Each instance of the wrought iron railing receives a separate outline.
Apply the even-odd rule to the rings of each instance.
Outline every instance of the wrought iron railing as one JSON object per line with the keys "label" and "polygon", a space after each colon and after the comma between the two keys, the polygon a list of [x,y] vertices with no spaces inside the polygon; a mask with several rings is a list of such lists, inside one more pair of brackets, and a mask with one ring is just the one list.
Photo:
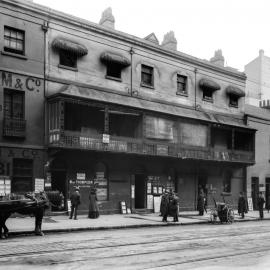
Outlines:
{"label": "wrought iron railing", "polygon": [[218,161],[237,162],[253,164],[255,161],[254,152],[250,151],[222,150],[213,148],[189,146],[172,143],[166,143],[153,141],[149,140],[130,138],[125,137],[111,136],[108,142],[104,143],[102,134],[98,135],[90,135],[79,132],[67,131],[62,131],[62,132],[54,130],[49,132],[49,146],[61,147],[62,148],[84,149],[100,151],[105,151],[127,153],[144,155],[173,157],[183,159],[212,160]]}
{"label": "wrought iron railing", "polygon": [[26,134],[26,120],[9,118],[4,118],[3,123],[3,136],[15,137],[19,137],[24,138]]}

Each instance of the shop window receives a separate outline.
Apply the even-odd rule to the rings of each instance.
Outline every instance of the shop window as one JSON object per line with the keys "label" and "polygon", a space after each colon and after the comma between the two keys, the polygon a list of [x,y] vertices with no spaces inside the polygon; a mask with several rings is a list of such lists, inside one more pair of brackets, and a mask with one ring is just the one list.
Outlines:
{"label": "shop window", "polygon": [[230,193],[231,191],[231,180],[232,176],[231,172],[226,172],[224,176],[223,183],[223,192],[227,192]]}
{"label": "shop window", "polygon": [[203,100],[210,102],[213,102],[213,91],[210,89],[206,88],[204,89],[203,90]]}
{"label": "shop window", "polygon": [[187,92],[187,77],[182,75],[177,74],[177,90],[176,94],[179,95],[185,95],[189,94]]}
{"label": "shop window", "polygon": [[108,63],[107,66],[107,71],[106,78],[109,78],[121,80],[121,74],[122,66],[121,66],[117,64],[112,62],[113,63]]}
{"label": "shop window", "polygon": [[154,71],[153,67],[148,66],[144,65],[141,65],[141,85],[144,86],[150,87],[154,87],[154,80],[153,69]]}
{"label": "shop window", "polygon": [[25,51],[25,33],[24,31],[13,28],[6,26],[4,28],[4,51],[18,54],[23,55],[24,55]]}
{"label": "shop window", "polygon": [[77,55],[72,53],[72,52],[61,50],[59,51],[60,65],[61,66],[69,67],[71,68],[75,68],[76,70],[77,66]]}
{"label": "shop window", "polygon": [[229,105],[230,107],[234,107],[238,108],[238,103],[239,97],[234,95],[230,95],[229,98]]}
{"label": "shop window", "polygon": [[33,160],[31,159],[23,159],[15,158],[17,159],[13,159],[13,171],[12,188],[12,192],[17,192],[22,193],[29,192],[33,190]]}

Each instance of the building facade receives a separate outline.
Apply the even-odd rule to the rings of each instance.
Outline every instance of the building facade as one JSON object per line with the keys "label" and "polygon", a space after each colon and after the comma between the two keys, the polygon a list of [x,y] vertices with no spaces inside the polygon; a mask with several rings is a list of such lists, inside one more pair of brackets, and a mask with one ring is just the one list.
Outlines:
{"label": "building facade", "polygon": [[44,177],[43,167],[46,159],[46,154],[44,142],[44,125],[45,121],[44,114],[45,103],[44,88],[44,39],[43,20],[34,15],[36,13],[31,11],[31,7],[14,3],[13,1],[1,1],[0,6],[0,81],[0,93],[1,97],[0,110],[0,165],[1,193],[3,193],[3,184],[6,179],[11,181],[11,187],[6,187],[13,192],[23,192],[34,190],[35,186],[35,179],[40,179]]}
{"label": "building facade", "polygon": [[[45,179],[52,189],[57,189],[63,193],[66,201],[75,187],[79,185],[82,196],[81,210],[87,211],[90,185],[96,184],[99,207],[103,213],[120,213],[120,201],[125,201],[127,206],[133,211],[140,209],[153,210],[155,203],[164,190],[174,190],[180,198],[180,210],[196,210],[198,190],[203,189],[211,205],[211,191],[217,195],[224,191],[232,193],[232,203],[236,202],[239,192],[246,189],[246,167],[254,163],[255,139],[255,129],[248,126],[244,116],[245,74],[196,58],[177,51],[177,42],[172,31],[166,34],[161,46],[154,33],[142,39],[114,30],[114,18],[110,9],[105,10],[98,25],[78,18],[31,3],[25,4],[17,3],[16,8],[28,8],[42,19],[39,30],[44,42],[44,92],[41,101],[45,107],[43,111],[45,119],[44,128],[45,137],[39,136],[46,148]],[[9,4],[14,1],[4,0]],[[38,136],[32,131],[31,136]]]}
{"label": "building facade", "polygon": [[246,104],[250,105],[270,108],[270,57],[264,55],[264,50],[259,50],[259,56],[250,62],[245,66],[245,73],[247,77],[246,86]]}

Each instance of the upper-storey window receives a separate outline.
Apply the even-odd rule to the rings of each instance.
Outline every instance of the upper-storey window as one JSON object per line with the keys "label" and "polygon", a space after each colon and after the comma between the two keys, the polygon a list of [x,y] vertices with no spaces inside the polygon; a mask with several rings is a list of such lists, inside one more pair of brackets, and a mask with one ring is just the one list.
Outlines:
{"label": "upper-storey window", "polygon": [[177,74],[177,90],[176,94],[179,95],[187,95],[187,77],[179,74]]}
{"label": "upper-storey window", "polygon": [[238,101],[239,97],[234,95],[230,95],[229,98],[229,106],[232,107],[238,108]]}
{"label": "upper-storey window", "polygon": [[4,118],[17,119],[24,119],[24,92],[22,91],[10,90],[6,90],[5,88],[4,93]]}
{"label": "upper-storey window", "polygon": [[202,90],[203,98],[203,100],[210,102],[213,102],[213,93],[216,91],[220,90],[221,88],[219,84],[212,80],[207,78],[203,78],[199,81],[199,85]]}
{"label": "upper-storey window", "polygon": [[141,85],[146,86],[153,87],[154,85],[154,76],[153,71],[154,71],[153,67],[148,66],[144,65],[142,65],[141,68]]}
{"label": "upper-storey window", "polygon": [[212,90],[207,89],[203,89],[203,100],[209,101],[213,101],[213,94]]}
{"label": "upper-storey window", "polygon": [[74,54],[66,51],[60,50],[59,55],[59,61],[60,59],[59,63],[62,67],[63,66],[74,68],[77,68],[77,55]]}
{"label": "upper-storey window", "polygon": [[19,54],[24,55],[25,49],[25,33],[24,31],[13,28],[6,26],[4,28],[4,51]]}
{"label": "upper-storey window", "polygon": [[230,85],[225,89],[227,94],[229,98],[229,106],[232,107],[238,108],[239,99],[245,96],[245,92],[241,89],[235,86],[231,85]]}
{"label": "upper-storey window", "polygon": [[106,77],[112,78],[121,79],[121,73],[122,67],[119,65],[115,63],[111,63],[107,64],[107,72]]}

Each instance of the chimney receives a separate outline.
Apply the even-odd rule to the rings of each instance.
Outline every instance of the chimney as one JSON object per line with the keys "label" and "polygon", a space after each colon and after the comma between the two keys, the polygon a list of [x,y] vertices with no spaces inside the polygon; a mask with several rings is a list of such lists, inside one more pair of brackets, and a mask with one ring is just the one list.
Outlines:
{"label": "chimney", "polygon": [[112,10],[110,6],[108,9],[107,7],[107,9],[103,11],[102,16],[99,23],[101,25],[108,28],[115,29],[115,19],[112,13]]}
{"label": "chimney", "polygon": [[172,31],[169,32],[164,35],[164,38],[161,45],[165,48],[171,50],[177,50],[177,41],[174,35],[174,32]]}
{"label": "chimney", "polygon": [[224,56],[222,54],[222,50],[220,49],[216,51],[215,52],[214,58],[213,56],[210,60],[210,61],[212,64],[216,64],[215,65],[224,67]]}

